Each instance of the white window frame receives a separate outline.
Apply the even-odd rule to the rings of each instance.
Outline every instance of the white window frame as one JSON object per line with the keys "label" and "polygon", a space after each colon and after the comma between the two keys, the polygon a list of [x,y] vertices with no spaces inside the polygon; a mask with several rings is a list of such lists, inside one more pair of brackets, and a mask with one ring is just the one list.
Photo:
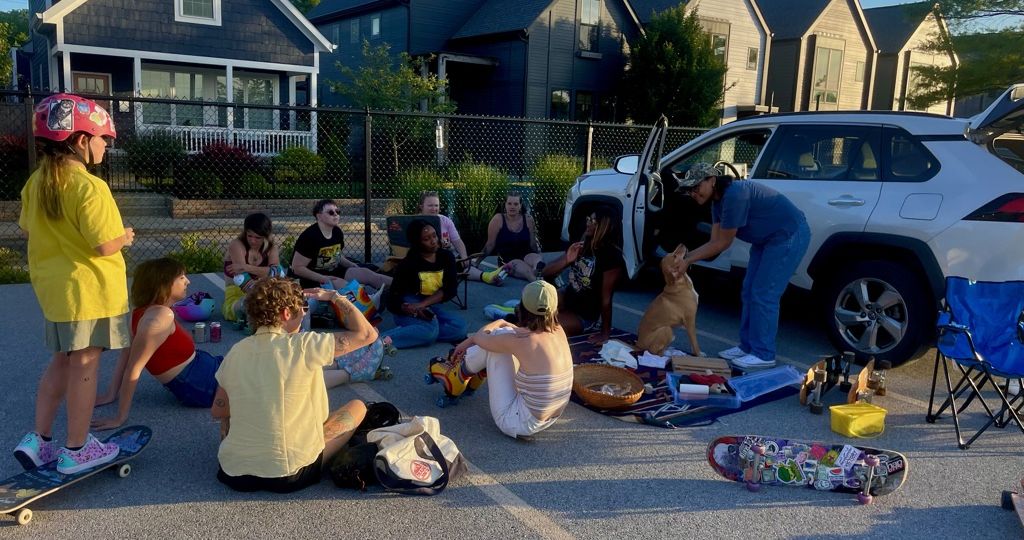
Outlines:
{"label": "white window frame", "polygon": [[381,18],[382,18],[380,13],[377,13],[370,16],[370,37],[375,38],[380,36],[382,23]]}
{"label": "white window frame", "polygon": [[183,12],[183,0],[174,0],[175,6],[175,21],[185,23],[218,26],[222,26],[222,17],[221,0],[212,0],[213,8],[213,19],[209,18],[186,15]]}

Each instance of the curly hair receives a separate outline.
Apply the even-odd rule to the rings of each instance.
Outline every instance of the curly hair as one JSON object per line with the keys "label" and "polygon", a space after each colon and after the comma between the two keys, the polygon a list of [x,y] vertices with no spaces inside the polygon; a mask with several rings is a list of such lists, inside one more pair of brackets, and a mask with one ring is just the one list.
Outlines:
{"label": "curly hair", "polygon": [[246,312],[250,325],[254,328],[266,326],[273,327],[282,325],[281,311],[288,308],[292,313],[300,313],[305,304],[301,287],[294,281],[283,278],[258,279],[253,288],[246,296]]}

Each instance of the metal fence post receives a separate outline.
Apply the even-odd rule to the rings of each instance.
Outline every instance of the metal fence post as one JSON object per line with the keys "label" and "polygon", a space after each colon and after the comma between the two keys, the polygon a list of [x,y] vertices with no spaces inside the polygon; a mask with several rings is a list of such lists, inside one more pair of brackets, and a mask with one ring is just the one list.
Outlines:
{"label": "metal fence post", "polygon": [[364,128],[365,134],[365,167],[364,190],[364,262],[370,262],[372,258],[371,233],[371,187],[372,165],[372,120],[368,106],[365,110]]}
{"label": "metal fence post", "polygon": [[584,173],[590,172],[592,165],[593,131],[594,133],[593,123],[592,119],[588,119],[587,126],[584,165]]}
{"label": "metal fence post", "polygon": [[24,99],[27,131],[26,136],[26,145],[28,156],[28,170],[31,174],[36,168],[36,153],[34,131],[34,99],[30,84]]}

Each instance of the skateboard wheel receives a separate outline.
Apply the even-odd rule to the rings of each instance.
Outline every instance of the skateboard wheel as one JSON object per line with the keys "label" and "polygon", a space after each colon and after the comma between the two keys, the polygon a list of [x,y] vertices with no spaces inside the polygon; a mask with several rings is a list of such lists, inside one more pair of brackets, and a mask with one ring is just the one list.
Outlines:
{"label": "skateboard wheel", "polygon": [[1003,491],[1001,495],[1001,508],[1005,510],[1014,510],[1014,506],[1012,498],[1012,491]]}
{"label": "skateboard wheel", "polygon": [[824,409],[824,405],[812,403],[808,405],[810,410],[813,414],[819,415],[823,414]]}
{"label": "skateboard wheel", "polygon": [[857,498],[859,503],[863,505],[867,505],[872,503],[873,497],[871,494],[858,493]]}
{"label": "skateboard wheel", "polygon": [[745,486],[748,491],[755,492],[759,492],[762,486],[758,483],[751,482],[747,482],[746,481]]}
{"label": "skateboard wheel", "polygon": [[757,444],[759,445],[754,445],[751,447],[751,451],[755,454],[761,456],[765,455],[765,447],[762,445]]}
{"label": "skateboard wheel", "polygon": [[19,525],[26,525],[32,520],[33,514],[31,510],[27,508],[22,508],[17,512],[16,516],[16,520]]}
{"label": "skateboard wheel", "polygon": [[128,477],[131,473],[132,469],[131,465],[126,463],[121,465],[117,470],[117,474],[120,478],[124,478]]}
{"label": "skateboard wheel", "polygon": [[880,461],[876,455],[869,454],[864,457],[865,466],[866,465],[870,467],[875,467],[879,465]]}

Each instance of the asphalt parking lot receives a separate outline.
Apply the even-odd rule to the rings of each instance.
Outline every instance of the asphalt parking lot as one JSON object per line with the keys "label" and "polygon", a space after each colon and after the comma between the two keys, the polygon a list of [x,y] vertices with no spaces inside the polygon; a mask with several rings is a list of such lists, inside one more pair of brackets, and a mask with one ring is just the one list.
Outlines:
{"label": "asphalt parking lot", "polygon": [[[639,538],[941,538],[1004,539],[1024,536],[1016,515],[999,508],[1000,491],[1014,487],[1024,472],[1023,434],[1014,428],[991,430],[967,451],[957,449],[951,419],[928,425],[924,420],[933,366],[933,352],[888,373],[889,393],[875,401],[888,410],[886,432],[869,444],[906,453],[910,463],[907,484],[898,492],[861,507],[853,496],[799,489],[767,488],[756,494],[718,477],[705,463],[706,444],[719,435],[761,434],[837,442],[850,442],[830,431],[828,415],[814,416],[799,406],[796,396],[722,418],[711,426],[671,430],[622,422],[572,404],[558,423],[529,442],[510,440],[493,427],[484,392],[444,410],[434,406],[440,387],[425,385],[422,377],[429,358],[445,352],[446,345],[400,352],[385,362],[395,371],[395,379],[334,389],[330,393],[332,407],[354,398],[392,401],[407,415],[434,415],[471,464],[469,473],[437,497],[396,496],[373,490],[365,493],[337,489],[329,481],[292,495],[238,494],[216,482],[218,429],[206,410],[184,409],[149,376],[142,377],[129,422],[151,426],[155,434],[150,447],[133,462],[134,472],[126,480],[106,473],[36,502],[34,522],[19,528],[11,516],[0,516],[2,538],[161,537],[228,538],[315,537],[362,538]],[[42,316],[29,285],[0,286],[0,332],[3,336],[0,445],[12,448],[31,425],[35,386],[48,358],[42,347]],[[701,347],[712,353],[732,345],[739,314],[738,286],[727,278],[697,276],[701,303],[697,320]],[[782,360],[804,369],[820,355],[832,352],[804,295],[790,293],[784,298],[779,350]],[[615,327],[633,332],[646,305],[659,291],[634,286],[616,294]],[[516,297],[523,282],[511,281],[503,287],[470,284],[470,310],[463,312],[473,329],[483,323],[482,306]],[[195,275],[190,288],[222,296],[222,280],[215,275]],[[221,355],[242,335],[226,325],[222,343],[200,346]],[[5,478],[21,470],[12,456],[0,455],[0,475]],[[106,384],[117,355],[105,353],[101,386]],[[58,418],[55,435],[61,440],[64,418]],[[677,346],[687,343],[684,334],[677,332]]]}

